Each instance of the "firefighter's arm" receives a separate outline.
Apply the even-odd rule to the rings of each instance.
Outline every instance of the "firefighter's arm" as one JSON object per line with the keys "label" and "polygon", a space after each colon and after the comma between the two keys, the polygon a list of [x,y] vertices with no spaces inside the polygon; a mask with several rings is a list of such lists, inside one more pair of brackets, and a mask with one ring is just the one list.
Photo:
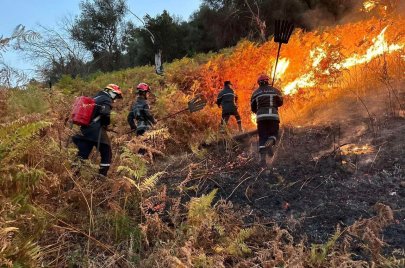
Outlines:
{"label": "firefighter's arm", "polygon": [[252,96],[251,101],[251,111],[256,114],[257,112],[257,103],[253,97],[255,96]]}
{"label": "firefighter's arm", "polygon": [[146,119],[153,124],[156,124],[156,121],[150,112],[150,109],[148,104],[146,104],[144,108],[144,111]]}
{"label": "firefighter's arm", "polygon": [[222,95],[222,91],[221,91],[218,96],[217,99],[216,104],[219,106],[217,107],[221,107],[222,97],[223,93]]}
{"label": "firefighter's arm", "polygon": [[107,103],[103,103],[100,108],[100,122],[102,126],[108,126],[110,124],[111,104],[106,102]]}
{"label": "firefighter's arm", "polygon": [[134,122],[135,117],[133,111],[131,110],[128,115],[127,117],[127,121],[130,126],[131,130],[135,130],[136,128],[136,126]]}

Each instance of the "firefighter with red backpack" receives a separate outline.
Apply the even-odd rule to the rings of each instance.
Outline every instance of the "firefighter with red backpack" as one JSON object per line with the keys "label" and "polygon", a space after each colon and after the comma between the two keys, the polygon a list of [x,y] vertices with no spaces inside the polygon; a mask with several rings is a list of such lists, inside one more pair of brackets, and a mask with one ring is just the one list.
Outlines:
{"label": "firefighter with red backpack", "polygon": [[[99,175],[106,176],[110,166],[112,158],[111,142],[107,134],[107,127],[110,123],[110,115],[112,107],[112,103],[117,99],[122,99],[122,93],[120,87],[114,84],[108,84],[104,89],[96,94],[93,98],[85,97],[77,98],[72,115],[73,123],[81,125],[80,132],[71,138],[78,148],[78,158],[80,163],[84,159],[88,159],[93,147],[96,147],[101,156],[99,171]],[[80,99],[86,99],[85,103]]]}
{"label": "firefighter with red backpack", "polygon": [[150,108],[147,99],[149,91],[150,93],[150,88],[148,84],[144,83],[140,83],[136,86],[136,90],[137,99],[133,104],[129,113],[127,117],[127,121],[130,126],[132,132],[136,132],[136,136],[142,135],[154,124],[156,124],[156,121],[150,112]]}
{"label": "firefighter with red backpack", "polygon": [[261,74],[257,80],[259,87],[253,93],[251,97],[251,111],[256,114],[256,118],[259,138],[259,144],[260,164],[265,167],[266,163],[266,155],[273,156],[273,146],[277,143],[280,119],[278,111],[278,108],[283,105],[283,99],[280,91],[276,88],[269,85],[269,77],[265,74]]}

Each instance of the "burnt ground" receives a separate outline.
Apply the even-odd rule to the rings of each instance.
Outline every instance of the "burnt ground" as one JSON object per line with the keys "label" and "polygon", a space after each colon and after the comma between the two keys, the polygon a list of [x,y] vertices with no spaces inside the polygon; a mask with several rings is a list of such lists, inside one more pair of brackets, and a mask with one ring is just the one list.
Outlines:
{"label": "burnt ground", "polygon": [[166,165],[167,175],[160,181],[169,186],[169,196],[174,197],[182,196],[184,202],[194,196],[200,196],[218,187],[217,197],[231,201],[236,209],[243,212],[245,223],[277,224],[287,229],[298,240],[306,238],[309,243],[325,243],[335,231],[338,224],[342,227],[349,226],[359,219],[372,217],[376,214],[372,207],[379,202],[389,206],[394,210],[395,223],[384,229],[383,238],[388,245],[386,251],[401,250],[405,249],[405,187],[404,183],[405,149],[405,118],[394,117],[375,120],[372,127],[369,120],[343,121],[339,123],[317,126],[293,127],[284,126],[281,140],[270,168],[264,169],[257,165],[256,136],[242,143],[231,143],[227,142],[206,148],[206,154],[199,158],[189,155],[167,160]]}

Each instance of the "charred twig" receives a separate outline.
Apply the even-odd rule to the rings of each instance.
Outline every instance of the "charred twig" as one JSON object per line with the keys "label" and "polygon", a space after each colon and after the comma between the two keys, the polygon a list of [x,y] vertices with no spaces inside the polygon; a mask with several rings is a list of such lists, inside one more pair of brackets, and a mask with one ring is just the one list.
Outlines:
{"label": "charred twig", "polygon": [[[249,176],[243,180],[235,187],[231,193],[226,199],[227,200],[229,199],[240,185],[248,179],[252,177]],[[245,177],[243,176],[247,174],[247,173],[246,171],[245,173],[241,178]]]}

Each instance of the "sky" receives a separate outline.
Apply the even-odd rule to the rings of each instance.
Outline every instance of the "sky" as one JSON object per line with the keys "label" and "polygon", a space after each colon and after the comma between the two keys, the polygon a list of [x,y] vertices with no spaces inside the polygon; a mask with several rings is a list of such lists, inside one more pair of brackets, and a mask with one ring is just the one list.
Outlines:
{"label": "sky", "polygon": [[[2,14],[0,17],[0,36],[6,37],[10,35],[16,26],[20,24],[24,25],[28,29],[34,29],[40,24],[51,28],[56,27],[64,17],[73,17],[80,14],[80,10],[79,5],[82,0],[0,0]],[[191,14],[199,8],[202,0],[127,0],[128,7],[133,13],[142,18],[144,15],[148,14],[153,17],[158,14],[161,14],[163,10],[167,10],[171,15],[175,15],[183,20],[188,20]],[[28,71],[33,68],[33,65],[23,58],[20,53],[7,50],[3,55],[5,63],[13,67]],[[133,22],[139,25],[135,18]]]}

